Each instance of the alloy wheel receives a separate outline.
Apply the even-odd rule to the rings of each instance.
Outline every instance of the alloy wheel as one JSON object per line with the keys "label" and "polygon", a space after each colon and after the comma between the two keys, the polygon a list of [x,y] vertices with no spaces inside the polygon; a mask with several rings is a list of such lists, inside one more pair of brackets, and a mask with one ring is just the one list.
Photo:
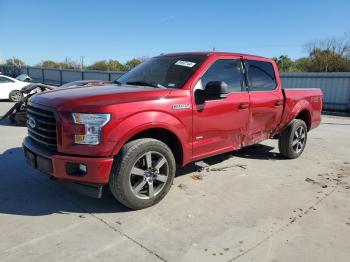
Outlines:
{"label": "alloy wheel", "polygon": [[135,196],[141,199],[148,199],[152,198],[156,196],[161,192],[165,185],[169,177],[169,166],[167,161],[165,157],[161,153],[153,151],[149,151],[144,154],[139,158],[134,163],[129,175],[129,183],[132,191]]}
{"label": "alloy wheel", "polygon": [[293,150],[295,153],[299,153],[303,148],[305,144],[306,132],[303,126],[299,126],[294,133],[292,145]]}
{"label": "alloy wheel", "polygon": [[15,102],[18,102],[21,98],[22,96],[20,92],[18,91],[16,91],[12,93],[10,99]]}

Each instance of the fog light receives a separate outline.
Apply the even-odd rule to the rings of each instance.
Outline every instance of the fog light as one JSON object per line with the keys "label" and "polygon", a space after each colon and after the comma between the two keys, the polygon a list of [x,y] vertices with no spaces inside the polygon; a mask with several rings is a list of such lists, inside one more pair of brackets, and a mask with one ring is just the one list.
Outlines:
{"label": "fog light", "polygon": [[79,164],[79,170],[85,173],[87,172],[87,166],[84,164]]}
{"label": "fog light", "polygon": [[66,171],[67,175],[72,176],[85,176],[87,173],[87,166],[86,164],[78,163],[66,163]]}

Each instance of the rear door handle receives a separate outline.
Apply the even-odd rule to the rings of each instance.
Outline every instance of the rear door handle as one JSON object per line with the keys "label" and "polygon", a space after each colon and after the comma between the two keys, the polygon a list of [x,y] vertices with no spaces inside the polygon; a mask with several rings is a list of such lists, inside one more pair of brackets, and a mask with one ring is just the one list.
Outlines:
{"label": "rear door handle", "polygon": [[283,105],[283,101],[276,101],[275,104],[275,106],[279,106]]}
{"label": "rear door handle", "polygon": [[238,108],[241,109],[247,109],[248,108],[248,104],[243,103],[239,105]]}

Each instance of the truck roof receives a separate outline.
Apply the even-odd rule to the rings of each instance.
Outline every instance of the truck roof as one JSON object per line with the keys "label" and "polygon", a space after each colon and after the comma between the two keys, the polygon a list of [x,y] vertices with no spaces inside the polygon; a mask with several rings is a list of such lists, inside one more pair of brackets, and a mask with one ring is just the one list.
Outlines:
{"label": "truck roof", "polygon": [[205,51],[201,52],[182,52],[174,53],[162,54],[159,56],[177,56],[196,55],[211,56],[215,55],[216,56],[223,56],[227,55],[240,56],[248,57],[251,59],[269,59],[270,61],[270,58],[268,58],[260,56],[253,55],[241,53],[225,52],[208,51]]}

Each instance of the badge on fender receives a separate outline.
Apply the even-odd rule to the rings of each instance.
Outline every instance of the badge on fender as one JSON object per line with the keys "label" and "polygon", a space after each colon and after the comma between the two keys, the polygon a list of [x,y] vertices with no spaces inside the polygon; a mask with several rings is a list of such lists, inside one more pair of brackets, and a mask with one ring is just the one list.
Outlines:
{"label": "badge on fender", "polygon": [[191,104],[187,103],[189,104],[174,104],[172,107],[173,110],[178,110],[191,108]]}

